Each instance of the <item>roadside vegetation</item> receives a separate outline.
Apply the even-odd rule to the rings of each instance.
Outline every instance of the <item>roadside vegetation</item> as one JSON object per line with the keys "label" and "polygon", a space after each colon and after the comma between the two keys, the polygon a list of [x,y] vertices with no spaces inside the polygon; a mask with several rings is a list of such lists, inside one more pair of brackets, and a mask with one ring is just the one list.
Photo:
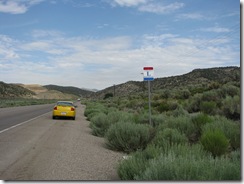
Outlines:
{"label": "roadside vegetation", "polygon": [[1,99],[0,97],[0,108],[10,107],[23,106],[36,105],[45,104],[49,104],[57,102],[57,100],[56,99],[52,100],[48,99],[29,99],[19,98],[15,98],[5,99],[7,98]]}
{"label": "roadside vegetation", "polygon": [[152,91],[152,125],[149,125],[147,90],[125,97],[113,97],[113,95],[106,95],[103,100],[84,100],[80,103],[86,104],[85,115],[90,122],[93,135],[105,138],[108,149],[124,152],[128,156],[119,163],[118,170],[118,174],[122,180],[181,180],[185,181],[192,180],[203,181],[236,180],[241,180],[241,168],[240,139],[241,135],[240,114],[240,81],[237,77],[236,81],[218,83],[214,82],[207,84],[187,85],[173,88],[169,88]]}

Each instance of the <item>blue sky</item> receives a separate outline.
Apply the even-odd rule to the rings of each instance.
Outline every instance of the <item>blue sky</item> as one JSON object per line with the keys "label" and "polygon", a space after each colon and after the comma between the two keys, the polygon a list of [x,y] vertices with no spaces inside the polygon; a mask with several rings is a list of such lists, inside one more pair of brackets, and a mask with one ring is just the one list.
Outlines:
{"label": "blue sky", "polygon": [[148,66],[154,67],[154,78],[184,74],[196,68],[204,68],[228,66],[240,66],[240,1],[234,0],[0,0],[0,80],[9,83],[39,84],[43,85],[51,84],[101,89],[132,80],[137,81],[143,81],[143,67]]}

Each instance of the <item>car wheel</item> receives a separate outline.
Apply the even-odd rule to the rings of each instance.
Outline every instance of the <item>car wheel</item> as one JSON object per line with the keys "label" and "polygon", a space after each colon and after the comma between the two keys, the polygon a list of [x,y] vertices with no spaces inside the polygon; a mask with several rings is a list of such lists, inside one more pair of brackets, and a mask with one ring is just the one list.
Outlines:
{"label": "car wheel", "polygon": [[75,120],[75,117],[74,117],[71,119]]}
{"label": "car wheel", "polygon": [[51,118],[56,119],[56,117],[54,116]]}

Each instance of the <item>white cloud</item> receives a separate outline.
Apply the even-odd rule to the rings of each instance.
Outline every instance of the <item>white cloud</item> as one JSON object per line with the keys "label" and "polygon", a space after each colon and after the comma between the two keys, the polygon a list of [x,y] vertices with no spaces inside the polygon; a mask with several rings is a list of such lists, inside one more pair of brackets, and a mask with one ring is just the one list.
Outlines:
{"label": "white cloud", "polygon": [[19,56],[16,51],[16,49],[11,46],[17,43],[16,42],[16,41],[9,37],[5,35],[0,35],[0,62],[1,62],[11,59],[19,58]]}
{"label": "white cloud", "polygon": [[198,20],[202,20],[206,19],[206,15],[203,16],[202,14],[198,13],[183,13],[185,14],[181,14],[177,15],[177,18],[180,19],[187,19]]}
{"label": "white cloud", "polygon": [[215,27],[202,28],[198,30],[206,32],[224,33],[230,32],[232,31],[228,28],[220,27],[215,26]]}
{"label": "white cloud", "polygon": [[147,12],[159,14],[163,14],[170,13],[183,7],[184,5],[184,3],[180,3],[177,2],[169,4],[168,5],[152,3],[147,4],[143,5],[138,8],[140,10],[138,11]]}
{"label": "white cloud", "polygon": [[[142,40],[138,46],[133,45],[137,41],[132,38],[127,36],[98,39],[87,39],[79,37],[66,37],[60,34],[60,36],[50,37],[49,34],[41,34],[41,37],[33,37],[33,41],[16,41],[4,35],[0,35],[0,77],[2,81],[9,82],[36,83],[43,84],[72,85],[80,87],[103,89],[114,84],[119,84],[131,80],[142,80],[141,72],[144,66],[153,66],[155,69],[155,77],[163,77],[182,74],[196,68],[232,65],[238,64],[239,52],[234,50],[229,44],[223,44],[223,42],[228,43],[227,37],[218,42],[211,42],[212,40],[188,38],[168,33],[169,34],[149,35],[144,35],[138,39]],[[11,53],[17,56],[19,57],[14,57]],[[5,62],[1,62],[4,58]]]}
{"label": "white cloud", "polygon": [[32,6],[40,3],[45,0],[15,0],[8,1],[10,0],[4,0],[0,1],[0,12],[14,14],[22,14],[28,11],[28,9]]}
{"label": "white cloud", "polygon": [[163,14],[170,13],[183,7],[184,5],[184,3],[175,2],[170,4],[164,4],[156,2],[152,0],[108,0],[104,2],[107,2],[111,4],[111,6],[132,7],[137,8],[139,11],[144,12],[154,13],[159,14]]}
{"label": "white cloud", "polygon": [[52,30],[33,30],[31,34],[32,37],[36,38],[40,38],[45,37],[43,38],[50,37],[59,37],[63,36],[63,33],[58,31]]}
{"label": "white cloud", "polygon": [[121,7],[125,6],[127,7],[138,6],[138,5],[146,3],[148,0],[114,0],[110,1],[110,4],[113,6],[123,6]]}

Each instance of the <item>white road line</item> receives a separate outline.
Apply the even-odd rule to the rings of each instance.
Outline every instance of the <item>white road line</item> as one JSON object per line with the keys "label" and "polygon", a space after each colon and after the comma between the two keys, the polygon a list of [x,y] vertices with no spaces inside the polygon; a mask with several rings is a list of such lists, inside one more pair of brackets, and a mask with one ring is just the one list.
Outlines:
{"label": "white road line", "polygon": [[9,130],[17,127],[24,124],[39,118],[51,112],[46,112],[48,113],[45,113],[36,117],[23,122],[18,124],[5,129],[0,131],[0,134]]}

